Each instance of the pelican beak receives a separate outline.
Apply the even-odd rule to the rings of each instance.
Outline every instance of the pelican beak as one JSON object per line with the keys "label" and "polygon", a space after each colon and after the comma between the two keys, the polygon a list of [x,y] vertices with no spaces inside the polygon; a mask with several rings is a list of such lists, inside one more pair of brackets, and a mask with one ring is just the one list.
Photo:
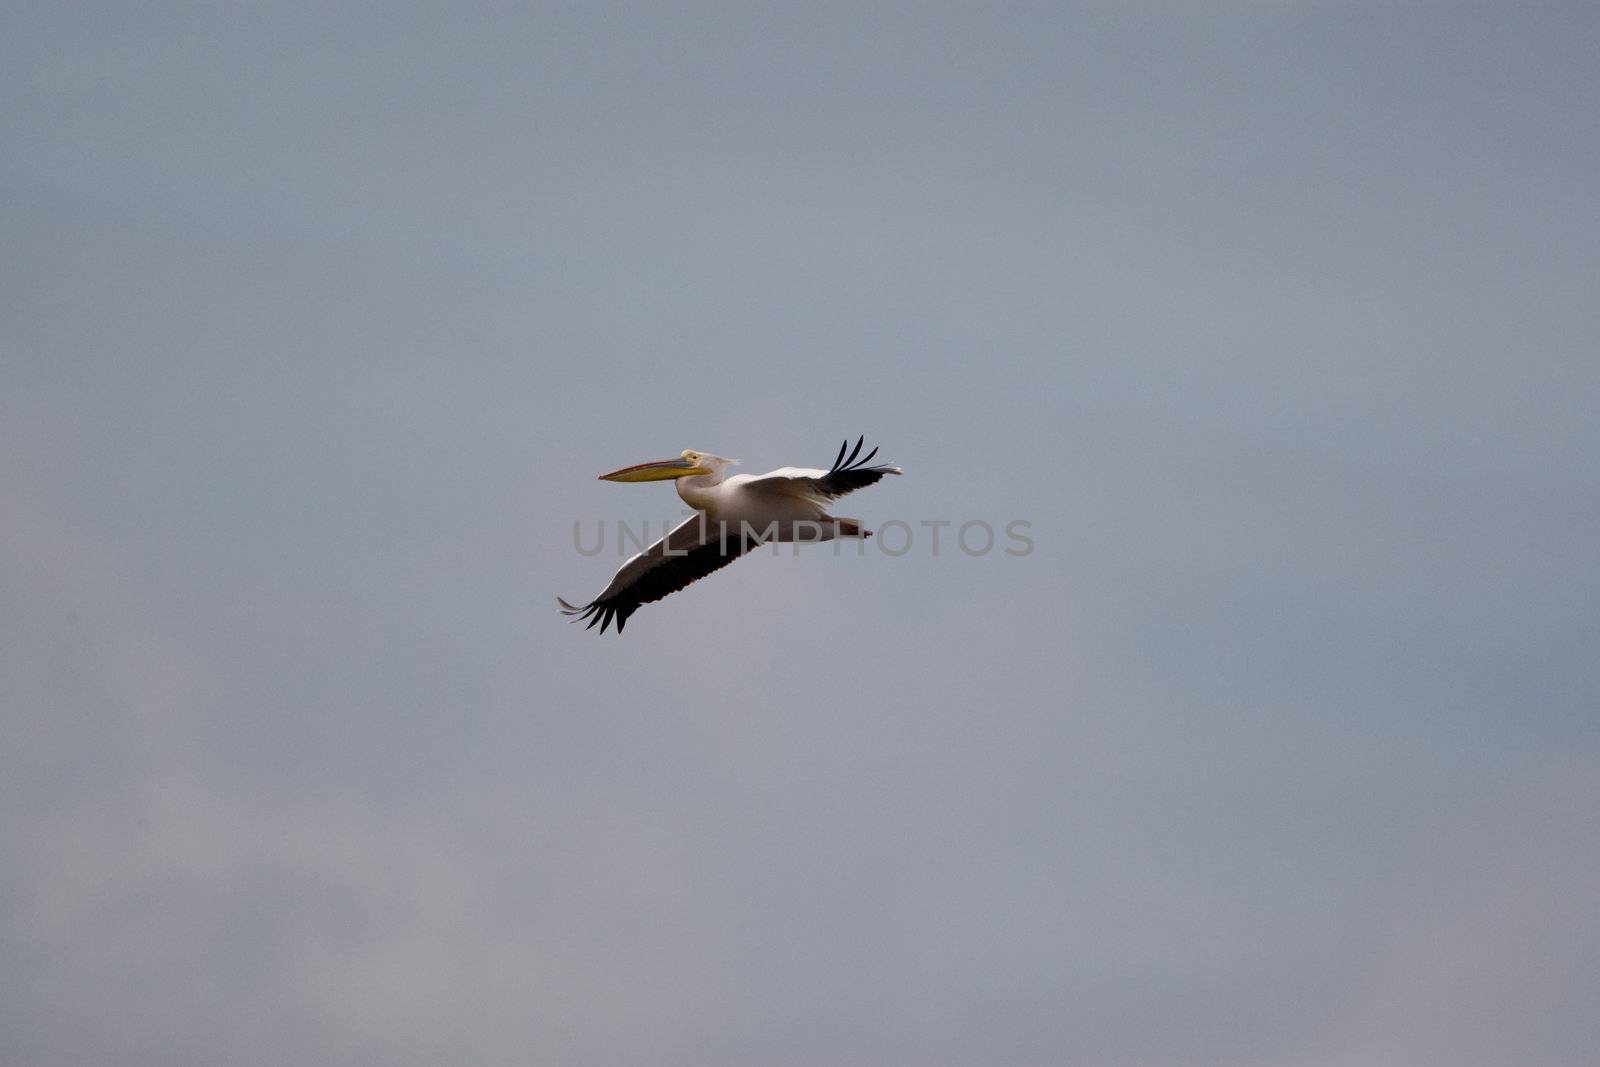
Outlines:
{"label": "pelican beak", "polygon": [[607,480],[619,482],[642,482],[674,479],[687,476],[700,475],[712,473],[709,469],[696,465],[686,458],[678,457],[673,459],[650,462],[627,467],[598,476],[599,480]]}

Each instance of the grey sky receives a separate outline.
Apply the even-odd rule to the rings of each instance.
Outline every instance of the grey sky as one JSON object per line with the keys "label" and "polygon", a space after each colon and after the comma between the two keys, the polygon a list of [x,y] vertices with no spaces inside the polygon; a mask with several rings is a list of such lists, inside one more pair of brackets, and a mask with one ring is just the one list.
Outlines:
{"label": "grey sky", "polygon": [[[1239,1064],[1589,1064],[1600,1039],[1590,992],[1600,985],[1600,640],[1600,212],[1594,7],[1247,3],[1207,5],[14,5],[0,48],[0,597],[0,1059],[21,1064]],[[618,562],[573,551],[572,521],[675,519],[671,487],[597,483],[595,473],[693,447],[741,457],[747,470],[823,463],[859,432],[908,472],[848,500],[862,519],[1031,521],[1034,553],[758,556],[637,615],[620,641],[564,625],[553,597],[592,597]]]}

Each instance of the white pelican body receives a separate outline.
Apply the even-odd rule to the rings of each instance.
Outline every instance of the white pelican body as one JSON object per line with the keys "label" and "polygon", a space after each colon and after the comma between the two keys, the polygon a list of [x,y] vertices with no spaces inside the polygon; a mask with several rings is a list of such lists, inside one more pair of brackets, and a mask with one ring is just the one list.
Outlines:
{"label": "white pelican body", "polygon": [[563,613],[601,623],[602,633],[614,618],[620,634],[628,617],[642,604],[658,600],[733,561],[750,548],[771,541],[825,541],[840,537],[871,537],[859,520],[830,516],[825,509],[832,500],[890,474],[903,473],[896,466],[867,466],[876,449],[857,461],[864,439],[860,439],[846,460],[847,440],[831,470],[786,467],[760,475],[723,476],[726,468],[737,461],[694,450],[685,450],[679,458],[636,465],[599,476],[601,480],[628,482],[674,479],[679,496],[697,512],[661,539],[623,564],[605,590],[584,608],[559,600]]}

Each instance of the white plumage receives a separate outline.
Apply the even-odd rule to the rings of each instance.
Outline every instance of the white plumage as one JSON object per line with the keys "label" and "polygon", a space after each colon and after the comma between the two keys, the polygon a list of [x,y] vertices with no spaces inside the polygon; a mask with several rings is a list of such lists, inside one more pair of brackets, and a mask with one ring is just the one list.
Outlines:
{"label": "white plumage", "polygon": [[871,537],[859,520],[828,515],[827,506],[839,497],[880,480],[886,474],[902,474],[898,466],[868,465],[878,449],[857,460],[864,440],[860,437],[847,458],[848,440],[841,448],[835,463],[829,470],[785,467],[760,475],[723,476],[735,460],[687,449],[678,458],[636,465],[599,476],[603,480],[630,482],[674,479],[679,496],[698,512],[648,548],[625,562],[601,594],[581,608],[558,598],[562,612],[601,626],[603,633],[614,619],[619,633],[638,606],[663,598],[733,561],[750,548],[771,541],[826,541],[841,537]]}

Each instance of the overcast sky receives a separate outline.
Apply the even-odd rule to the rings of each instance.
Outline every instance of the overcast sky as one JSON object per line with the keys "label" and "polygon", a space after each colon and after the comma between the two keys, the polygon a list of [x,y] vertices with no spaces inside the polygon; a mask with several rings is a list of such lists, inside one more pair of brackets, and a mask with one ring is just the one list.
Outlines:
{"label": "overcast sky", "polygon": [[[0,1060],[20,1064],[1080,1065],[1590,1065],[1600,1041],[1600,357],[1600,17],[1593,6],[1238,3],[1201,5],[12,4],[0,58]],[[905,553],[758,555],[635,615],[622,638],[566,625],[553,598],[590,599],[620,560],[576,551],[572,525],[677,519],[671,486],[598,483],[596,473],[695,447],[742,459],[746,470],[825,464],[858,433],[905,469],[835,511],[915,533]],[[1031,523],[1032,553],[963,555],[949,536],[965,521]],[[951,521],[937,555],[924,522]]]}

